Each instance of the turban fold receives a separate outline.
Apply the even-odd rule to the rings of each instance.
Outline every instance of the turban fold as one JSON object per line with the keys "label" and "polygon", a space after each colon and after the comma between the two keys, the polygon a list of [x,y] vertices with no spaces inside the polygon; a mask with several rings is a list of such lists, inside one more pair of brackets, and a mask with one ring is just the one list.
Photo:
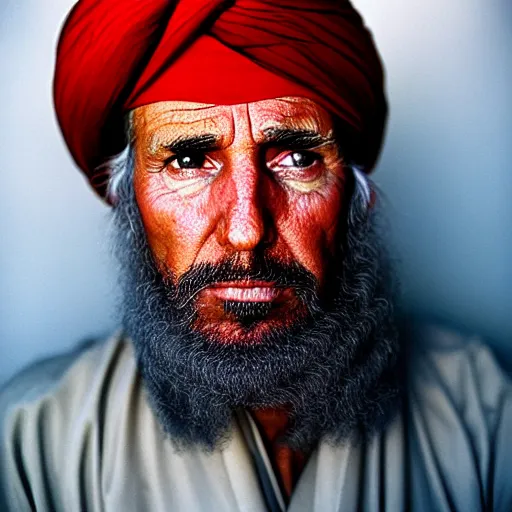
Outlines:
{"label": "turban fold", "polygon": [[285,96],[304,96],[315,100],[338,118],[348,133],[353,134],[352,159],[368,172],[374,167],[381,147],[387,112],[381,62],[371,37],[358,13],[347,0],[79,0],[64,24],[58,47],[54,83],[55,110],[64,138],[74,159],[100,195],[105,196],[109,177],[102,164],[127,146],[124,116],[133,108],[158,101],[178,100],[220,104],[233,104]]}

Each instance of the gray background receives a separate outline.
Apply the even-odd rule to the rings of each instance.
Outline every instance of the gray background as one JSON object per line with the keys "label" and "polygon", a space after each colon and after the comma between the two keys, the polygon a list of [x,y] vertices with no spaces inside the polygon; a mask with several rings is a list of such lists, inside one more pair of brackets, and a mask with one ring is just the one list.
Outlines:
{"label": "gray background", "polygon": [[[405,309],[437,318],[486,337],[506,362],[512,360],[512,273],[510,263],[512,252],[512,107],[511,103],[512,75],[512,3],[508,0],[386,0],[354,0],[373,31],[386,65],[391,112],[387,141],[375,179],[385,195],[405,293]],[[109,257],[107,230],[108,210],[91,192],[68,156],[56,126],[51,101],[51,77],[57,33],[73,0],[0,0],[0,382],[34,359],[71,348],[85,338],[109,333],[118,325],[115,312],[115,269]]]}

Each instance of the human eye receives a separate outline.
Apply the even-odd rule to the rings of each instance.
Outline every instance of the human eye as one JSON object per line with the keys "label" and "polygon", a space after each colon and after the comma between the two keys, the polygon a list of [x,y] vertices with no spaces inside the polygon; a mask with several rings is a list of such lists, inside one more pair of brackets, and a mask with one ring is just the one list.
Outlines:
{"label": "human eye", "polygon": [[164,161],[163,174],[164,183],[170,192],[177,193],[183,196],[191,195],[200,191],[207,187],[220,171],[222,167],[221,163],[215,160],[204,152],[192,150],[177,151]]}
{"label": "human eye", "polygon": [[279,152],[267,165],[270,170],[275,174],[276,178],[293,188],[299,189],[302,191],[309,191],[323,183],[324,168],[322,155],[316,152],[308,150],[288,150]]}
{"label": "human eye", "polygon": [[202,152],[196,151],[185,151],[176,153],[166,160],[165,165],[167,169],[173,178],[178,179],[208,178],[215,174],[220,168],[220,164],[219,164]]}
{"label": "human eye", "polygon": [[292,151],[287,153],[279,159],[274,163],[274,168],[290,168],[305,169],[310,167],[316,163],[320,159],[320,155],[310,151]]}
{"label": "human eye", "polygon": [[322,158],[320,154],[307,150],[295,150],[291,151],[285,151],[280,153],[276,156],[267,164],[269,169],[280,174],[284,177],[288,175],[298,178],[309,179],[316,173],[317,174],[322,166],[320,165]]}

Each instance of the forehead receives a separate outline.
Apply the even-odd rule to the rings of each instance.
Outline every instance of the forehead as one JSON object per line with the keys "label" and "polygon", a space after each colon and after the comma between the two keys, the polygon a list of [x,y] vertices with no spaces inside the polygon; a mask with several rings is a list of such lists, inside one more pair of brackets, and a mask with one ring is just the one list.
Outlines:
{"label": "forehead", "polygon": [[332,119],[330,114],[317,103],[310,99],[299,97],[286,97],[262,100],[249,103],[230,105],[217,105],[201,103],[180,101],[168,101],[154,103],[137,108],[133,113],[133,124],[136,131],[148,134],[157,133],[183,131],[190,135],[204,133],[209,133],[220,136],[232,133],[241,124],[248,125],[256,142],[264,131],[270,128],[286,128],[313,131],[323,135],[329,135],[332,129]]}

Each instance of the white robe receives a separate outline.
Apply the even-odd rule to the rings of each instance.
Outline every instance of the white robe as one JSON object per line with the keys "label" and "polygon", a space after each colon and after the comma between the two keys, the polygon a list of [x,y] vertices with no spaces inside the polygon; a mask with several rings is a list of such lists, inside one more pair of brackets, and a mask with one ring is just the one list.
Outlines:
{"label": "white robe", "polygon": [[[231,511],[258,512],[286,509],[260,435],[250,415],[242,412],[234,417],[232,438],[226,447],[209,455],[197,450],[177,452],[163,433],[146,400],[130,343],[119,335],[76,354],[42,362],[14,378],[0,394],[0,511],[113,512],[160,512]],[[472,340],[467,343],[454,334],[433,329],[426,335],[437,339],[437,347],[420,353],[409,384],[407,404],[385,430],[366,442],[332,446],[324,442],[312,453],[287,507],[290,512],[409,511],[512,511],[512,387],[487,348]]]}

